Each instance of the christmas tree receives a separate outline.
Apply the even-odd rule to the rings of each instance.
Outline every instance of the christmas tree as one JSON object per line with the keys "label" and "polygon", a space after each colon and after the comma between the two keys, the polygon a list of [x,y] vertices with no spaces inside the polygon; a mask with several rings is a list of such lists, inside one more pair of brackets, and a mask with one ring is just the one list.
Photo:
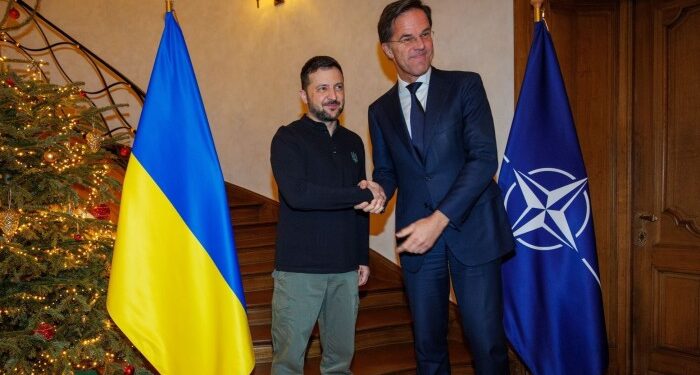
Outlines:
{"label": "christmas tree", "polygon": [[110,132],[100,113],[112,108],[97,108],[81,89],[80,84],[55,85],[45,81],[39,62],[14,60],[2,57],[0,61],[0,374],[68,374],[86,372],[105,374],[148,373],[139,354],[109,319],[105,303],[115,231],[116,204],[128,148],[124,145],[130,136],[129,132]]}

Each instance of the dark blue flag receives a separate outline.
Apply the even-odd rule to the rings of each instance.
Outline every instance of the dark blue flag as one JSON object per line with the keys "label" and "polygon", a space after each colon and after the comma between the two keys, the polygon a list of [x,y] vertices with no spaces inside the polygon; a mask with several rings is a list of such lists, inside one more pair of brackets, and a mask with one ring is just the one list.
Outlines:
{"label": "dark blue flag", "polygon": [[594,375],[603,373],[607,366],[607,343],[587,176],[583,161],[565,88],[553,44],[543,22],[535,24],[534,38],[499,177],[499,182],[516,242],[516,255],[503,264],[504,324],[509,340],[526,365],[535,375],[566,374]]}

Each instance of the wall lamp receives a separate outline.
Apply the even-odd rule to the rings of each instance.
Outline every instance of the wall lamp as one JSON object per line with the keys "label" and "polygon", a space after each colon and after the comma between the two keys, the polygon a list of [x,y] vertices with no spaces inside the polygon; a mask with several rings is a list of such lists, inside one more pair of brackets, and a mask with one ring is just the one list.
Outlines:
{"label": "wall lamp", "polygon": [[[275,6],[283,4],[285,0],[274,0],[274,4]],[[260,6],[260,0],[256,0],[257,4],[258,9]]]}

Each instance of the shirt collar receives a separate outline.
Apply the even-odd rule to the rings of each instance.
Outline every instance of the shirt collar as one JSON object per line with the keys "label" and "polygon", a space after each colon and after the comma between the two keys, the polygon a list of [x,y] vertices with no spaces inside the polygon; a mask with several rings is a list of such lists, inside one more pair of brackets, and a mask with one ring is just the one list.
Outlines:
{"label": "shirt collar", "polygon": [[[417,78],[415,82],[422,82],[423,86],[427,87],[429,85],[432,69],[432,67],[430,67],[427,72]],[[407,90],[406,88],[409,83],[404,81],[399,77],[398,76],[398,81],[399,89],[402,90]]]}
{"label": "shirt collar", "polygon": [[[321,122],[318,122],[310,118],[307,114],[303,114],[301,118],[301,120],[311,126],[314,130],[321,131],[327,134],[328,134],[328,130],[325,124]],[[336,120],[336,128],[334,133],[338,131],[338,130],[341,126],[339,120]]]}

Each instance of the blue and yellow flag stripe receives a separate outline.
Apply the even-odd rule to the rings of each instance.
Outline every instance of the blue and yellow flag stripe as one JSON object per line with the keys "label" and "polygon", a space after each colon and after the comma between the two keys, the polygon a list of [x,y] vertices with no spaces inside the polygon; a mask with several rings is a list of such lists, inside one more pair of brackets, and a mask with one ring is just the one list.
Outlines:
{"label": "blue and yellow flag stripe", "polygon": [[182,33],[171,13],[167,13],[165,27],[152,73],[147,96],[139,124],[138,133],[125,178],[107,303],[110,314],[119,327],[161,374],[249,374],[255,364],[245,308],[245,302],[237,262],[223,179],[201,98]]}

